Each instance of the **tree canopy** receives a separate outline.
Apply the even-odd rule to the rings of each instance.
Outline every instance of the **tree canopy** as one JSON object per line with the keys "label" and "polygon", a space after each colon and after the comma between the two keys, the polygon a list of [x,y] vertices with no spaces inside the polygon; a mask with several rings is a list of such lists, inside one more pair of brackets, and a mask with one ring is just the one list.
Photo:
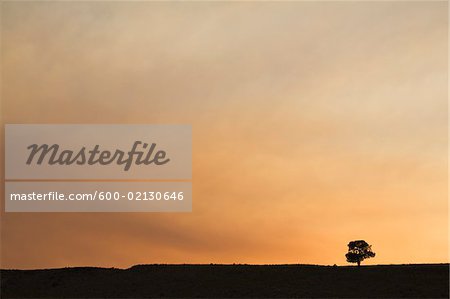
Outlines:
{"label": "tree canopy", "polygon": [[371,246],[366,241],[362,240],[357,240],[349,242],[348,247],[348,253],[344,256],[346,256],[347,262],[353,263],[357,263],[360,267],[360,263],[365,259],[375,257],[375,253],[372,251]]}

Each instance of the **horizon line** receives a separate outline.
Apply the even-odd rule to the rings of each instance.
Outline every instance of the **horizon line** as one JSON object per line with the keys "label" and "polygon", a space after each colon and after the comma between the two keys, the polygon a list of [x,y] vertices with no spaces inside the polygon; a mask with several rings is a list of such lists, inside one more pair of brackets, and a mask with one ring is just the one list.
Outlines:
{"label": "horizon line", "polygon": [[174,263],[160,263],[138,264],[133,265],[127,268],[113,267],[91,266],[71,266],[52,268],[32,268],[28,269],[10,268],[0,268],[0,271],[28,271],[51,270],[74,269],[92,268],[101,269],[129,270],[135,267],[156,266],[298,266],[321,267],[363,267],[386,266],[413,266],[436,265],[446,265],[450,267],[450,262],[441,262],[439,263],[412,263],[390,264],[362,264],[359,266],[351,264],[339,265],[335,264],[331,265],[315,264],[290,263],[282,264],[262,264],[240,263]]}

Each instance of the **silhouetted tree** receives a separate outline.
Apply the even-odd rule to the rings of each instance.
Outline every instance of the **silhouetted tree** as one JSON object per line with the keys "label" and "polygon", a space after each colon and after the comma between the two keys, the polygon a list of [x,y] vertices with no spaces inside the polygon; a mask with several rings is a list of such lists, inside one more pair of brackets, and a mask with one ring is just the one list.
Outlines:
{"label": "silhouetted tree", "polygon": [[365,259],[375,257],[375,253],[373,251],[372,253],[371,245],[369,245],[366,241],[362,240],[355,240],[357,241],[353,241],[349,242],[348,247],[348,253],[344,256],[346,256],[347,262],[353,263],[357,263],[359,267],[360,263]]}

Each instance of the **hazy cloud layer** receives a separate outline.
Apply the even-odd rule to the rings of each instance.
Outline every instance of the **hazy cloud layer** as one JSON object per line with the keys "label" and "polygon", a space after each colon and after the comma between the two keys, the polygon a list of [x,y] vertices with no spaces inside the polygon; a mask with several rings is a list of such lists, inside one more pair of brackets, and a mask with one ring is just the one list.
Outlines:
{"label": "hazy cloud layer", "polygon": [[2,2],[2,114],[4,123],[187,123],[193,125],[193,214],[2,214],[2,267],[25,268],[88,265],[125,267],[137,263],[298,263],[343,264],[348,240],[363,238],[372,243],[378,255],[371,263],[448,262],[447,223],[447,2],[177,2]]}

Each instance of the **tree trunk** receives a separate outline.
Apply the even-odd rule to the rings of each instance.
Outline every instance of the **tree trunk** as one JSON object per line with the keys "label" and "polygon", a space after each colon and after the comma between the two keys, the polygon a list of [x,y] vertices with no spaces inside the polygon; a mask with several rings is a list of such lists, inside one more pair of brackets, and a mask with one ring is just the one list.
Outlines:
{"label": "tree trunk", "polygon": [[360,261],[357,261],[358,268],[360,265]]}

